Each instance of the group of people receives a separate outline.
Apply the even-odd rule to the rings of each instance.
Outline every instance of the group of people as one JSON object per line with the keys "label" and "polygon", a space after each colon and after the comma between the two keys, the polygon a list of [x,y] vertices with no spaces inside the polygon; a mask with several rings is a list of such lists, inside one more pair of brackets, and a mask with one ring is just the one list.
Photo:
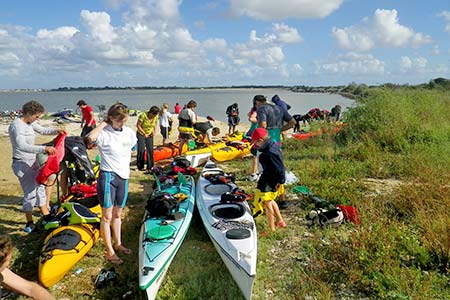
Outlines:
{"label": "group of people", "polygon": [[300,131],[300,123],[305,124],[315,120],[320,120],[330,122],[335,122],[340,121],[342,107],[337,103],[330,111],[326,109],[322,110],[320,108],[316,108],[310,109],[305,115],[299,114],[292,115],[296,122],[296,124],[293,130],[296,132]]}
{"label": "group of people", "polygon": [[[115,103],[108,109],[105,119],[97,124],[92,108],[82,99],[76,104],[80,107],[83,117],[81,136],[86,143],[96,145],[100,154],[100,172],[97,182],[97,192],[102,211],[100,230],[105,248],[105,259],[114,264],[122,263],[121,255],[128,255],[133,252],[122,244],[121,231],[121,215],[128,199],[128,185],[132,148],[137,144],[137,168],[144,171],[146,160],[148,172],[153,166],[153,137],[158,124],[165,143],[173,121],[166,102],[161,108],[153,106],[147,111],[139,115],[136,124],[136,132],[126,125],[129,114],[128,107],[122,103]],[[276,198],[284,199],[285,168],[283,162],[281,149],[282,133],[295,126],[296,121],[288,112],[289,106],[276,95],[272,99],[273,104],[269,103],[264,95],[256,95],[253,99],[252,107],[248,115],[251,126],[246,135],[251,138],[254,157],[252,164],[252,179],[258,180],[254,198],[254,217],[265,212],[270,230],[275,231],[277,227],[283,228],[287,226],[281,214]],[[36,205],[43,216],[50,214],[44,186],[35,181],[39,169],[36,159],[36,154],[41,153],[54,154],[56,150],[53,146],[35,145],[35,133],[54,136],[64,130],[43,127],[36,122],[44,113],[44,108],[38,101],[30,101],[23,105],[21,117],[14,120],[8,129],[13,151],[12,169],[18,178],[24,195],[22,208],[25,213],[26,221],[24,231],[31,232],[34,226],[32,214]],[[206,122],[197,122],[196,108],[198,103],[191,99],[182,110],[177,107],[179,126],[179,150],[181,154],[185,144],[197,133],[208,143],[214,141],[214,137],[220,134],[220,129],[214,126],[214,117],[208,117]],[[0,240],[0,269],[4,285],[30,296],[33,289],[48,296],[44,299],[52,299],[46,290],[35,284],[15,280],[19,287],[10,282],[14,277],[8,269],[11,253],[11,242],[3,236]],[[226,113],[228,117],[229,134],[233,133],[240,121],[238,104],[234,103],[227,108]]]}

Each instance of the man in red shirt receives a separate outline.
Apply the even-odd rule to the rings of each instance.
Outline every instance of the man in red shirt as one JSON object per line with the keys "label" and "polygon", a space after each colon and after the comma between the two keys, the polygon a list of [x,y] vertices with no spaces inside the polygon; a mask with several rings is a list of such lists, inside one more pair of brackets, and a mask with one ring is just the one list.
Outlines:
{"label": "man in red shirt", "polygon": [[[96,127],[96,124],[94,112],[92,108],[83,100],[79,100],[76,105],[81,109],[82,117],[81,127],[83,127],[80,136],[84,137],[85,136]],[[84,123],[84,128],[83,126]]]}

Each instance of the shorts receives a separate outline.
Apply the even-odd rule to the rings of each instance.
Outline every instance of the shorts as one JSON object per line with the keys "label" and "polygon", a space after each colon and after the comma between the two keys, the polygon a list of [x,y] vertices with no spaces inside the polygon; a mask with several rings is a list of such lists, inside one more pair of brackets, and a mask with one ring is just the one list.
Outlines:
{"label": "shorts", "polygon": [[284,185],[281,184],[276,191],[272,191],[262,192],[261,190],[257,189],[255,190],[254,195],[253,206],[254,204],[253,211],[253,217],[256,217],[264,213],[264,202],[270,201],[274,201],[278,196],[279,195],[285,193]]}
{"label": "shorts", "polygon": [[39,171],[38,165],[36,161],[31,161],[17,160],[13,159],[12,168],[14,173],[18,178],[22,189],[24,194],[22,208],[24,212],[31,212],[35,206],[40,207],[46,205],[46,199],[45,186],[37,183],[36,178]]}
{"label": "shorts", "polygon": [[97,187],[98,199],[102,208],[110,208],[114,206],[123,208],[127,202],[128,190],[128,179],[124,179],[119,176],[113,172],[101,171],[97,183]]}
{"label": "shorts", "polygon": [[228,118],[228,125],[231,126],[236,126],[238,125],[240,121],[240,117],[238,116],[231,116],[229,117]]}

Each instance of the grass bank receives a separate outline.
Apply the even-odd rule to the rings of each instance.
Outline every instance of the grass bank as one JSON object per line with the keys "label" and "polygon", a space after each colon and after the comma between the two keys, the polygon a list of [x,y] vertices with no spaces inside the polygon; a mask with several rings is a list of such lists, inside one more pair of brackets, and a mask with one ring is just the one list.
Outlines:
{"label": "grass bank", "polygon": [[[450,97],[448,92],[421,89],[409,90],[370,89],[365,98],[358,100],[359,105],[346,113],[345,118],[348,125],[335,136],[326,134],[305,141],[290,139],[283,144],[284,163],[300,180],[299,184],[308,186],[312,192],[337,204],[348,204],[358,208],[362,223],[358,226],[348,223],[335,228],[308,228],[304,217],[313,206],[310,201],[288,190],[289,207],[282,211],[288,224],[288,228],[258,242],[258,272],[254,292],[255,299],[450,299],[449,275],[450,241],[449,215],[450,201]],[[240,293],[210,242],[196,214],[188,236],[170,268],[159,293],[159,299],[241,299]],[[103,247],[98,243],[75,268],[83,271],[76,276],[73,271],[51,289],[56,295],[73,299],[146,299],[137,286],[137,255],[127,257],[125,264],[116,268],[120,279],[113,285],[101,290],[94,290],[92,280],[105,263],[102,258]],[[124,223],[125,243],[137,253],[138,233],[146,198],[149,194],[150,178],[141,175],[133,177],[130,187],[130,198]],[[37,278],[37,255],[44,236],[26,236],[19,233],[12,235],[18,246],[13,268],[32,280]],[[239,185],[249,192],[256,185],[248,181],[251,157],[222,164],[224,169],[235,174]],[[8,224],[22,223],[23,215],[9,203],[20,199],[2,200],[0,210],[2,221]],[[264,217],[258,217],[257,221],[258,231],[266,226]]]}

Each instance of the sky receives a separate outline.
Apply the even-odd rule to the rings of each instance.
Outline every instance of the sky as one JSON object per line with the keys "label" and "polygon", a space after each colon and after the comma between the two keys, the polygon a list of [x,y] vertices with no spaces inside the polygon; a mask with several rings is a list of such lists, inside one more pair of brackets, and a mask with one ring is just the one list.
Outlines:
{"label": "sky", "polygon": [[265,0],[19,0],[0,2],[0,89],[47,88],[91,86],[198,86],[263,85],[300,85],[317,86],[346,85],[351,83],[375,85],[384,83],[413,84],[423,83],[438,77],[450,78],[450,2],[445,0]]}

